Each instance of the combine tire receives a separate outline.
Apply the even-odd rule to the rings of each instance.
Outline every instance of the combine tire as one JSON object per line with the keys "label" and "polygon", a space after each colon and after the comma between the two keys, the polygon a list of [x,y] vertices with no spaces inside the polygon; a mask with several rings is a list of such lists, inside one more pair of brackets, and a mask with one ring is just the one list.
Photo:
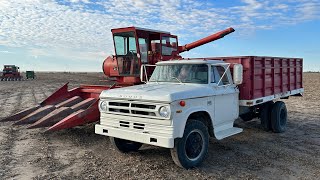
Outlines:
{"label": "combine tire", "polygon": [[261,125],[263,130],[268,131],[272,130],[271,121],[271,111],[274,103],[271,101],[266,103],[261,107],[260,116]]}
{"label": "combine tire", "polygon": [[271,123],[273,132],[278,133],[280,133],[285,132],[286,128],[287,120],[287,110],[284,102],[280,101],[276,101],[272,108],[271,117]]}
{"label": "combine tire", "polygon": [[187,169],[198,166],[203,161],[206,156],[208,152],[209,135],[208,132],[207,127],[200,121],[194,120],[190,120],[187,124],[185,128],[183,137],[181,138],[175,139],[175,145],[173,149],[171,149],[171,154],[172,158],[175,163],[176,164],[181,167]]}
{"label": "combine tire", "polygon": [[136,142],[131,141],[117,138],[113,137],[110,137],[110,140],[113,145],[116,149],[117,150],[122,153],[134,152],[139,150],[139,149],[142,145],[142,143]]}

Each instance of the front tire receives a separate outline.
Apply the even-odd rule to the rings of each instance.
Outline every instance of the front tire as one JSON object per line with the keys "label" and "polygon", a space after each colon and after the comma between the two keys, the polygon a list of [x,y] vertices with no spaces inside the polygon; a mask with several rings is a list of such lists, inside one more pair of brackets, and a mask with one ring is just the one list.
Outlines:
{"label": "front tire", "polygon": [[209,136],[208,132],[208,128],[200,121],[195,120],[192,120],[188,121],[185,128],[183,137],[175,140],[175,147],[171,150],[171,154],[172,158],[175,163],[176,164],[181,167],[187,169],[198,166],[198,165],[202,163],[208,152]]}
{"label": "front tire", "polygon": [[139,150],[139,149],[142,145],[142,143],[136,142],[131,141],[117,138],[113,137],[110,137],[110,140],[112,144],[115,148],[118,151],[122,153],[134,152]]}
{"label": "front tire", "polygon": [[273,132],[278,133],[280,133],[285,132],[286,128],[287,120],[287,110],[284,102],[280,101],[276,101],[272,108],[271,117],[271,123]]}

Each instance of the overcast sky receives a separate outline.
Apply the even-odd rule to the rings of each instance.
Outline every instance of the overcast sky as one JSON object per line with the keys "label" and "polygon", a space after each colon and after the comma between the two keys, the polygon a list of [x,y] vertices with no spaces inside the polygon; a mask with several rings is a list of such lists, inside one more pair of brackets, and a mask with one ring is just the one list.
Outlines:
{"label": "overcast sky", "polygon": [[52,71],[100,71],[103,60],[109,55],[114,53],[110,29],[120,27],[135,26],[168,31],[179,36],[180,45],[190,42],[231,26],[235,28],[236,32],[220,40],[195,49],[183,54],[183,57],[204,57],[217,56],[256,55],[290,57],[304,57],[304,70],[320,71],[320,0],[205,0],[201,1],[191,0],[94,0],[0,0],[0,67],[4,64],[15,64],[21,67],[21,70]]}

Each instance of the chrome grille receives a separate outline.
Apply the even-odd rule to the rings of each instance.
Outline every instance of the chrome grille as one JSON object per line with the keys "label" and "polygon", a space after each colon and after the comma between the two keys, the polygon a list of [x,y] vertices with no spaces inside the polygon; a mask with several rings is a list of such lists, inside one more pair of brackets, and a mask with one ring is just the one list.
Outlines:
{"label": "chrome grille", "polygon": [[164,105],[153,103],[153,104],[149,102],[148,103],[133,101],[112,100],[108,101],[108,112],[117,114],[138,116],[151,117],[163,119],[167,119],[168,118],[161,117],[158,112],[159,108]]}

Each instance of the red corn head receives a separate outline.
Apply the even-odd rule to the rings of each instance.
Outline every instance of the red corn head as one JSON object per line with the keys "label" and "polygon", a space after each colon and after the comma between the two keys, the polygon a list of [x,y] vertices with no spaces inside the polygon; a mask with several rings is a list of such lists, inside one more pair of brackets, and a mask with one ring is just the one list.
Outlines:
{"label": "red corn head", "polygon": [[42,102],[38,105],[19,112],[9,117],[5,118],[0,121],[16,121],[15,125],[31,124],[27,127],[30,128],[49,127],[48,131],[49,130],[59,130],[85,124],[88,123],[98,121],[100,116],[98,108],[99,96],[102,91],[115,87],[115,85],[111,86],[112,87],[106,86],[85,85],[69,90],[68,89],[68,83],[67,83],[56,91]]}

